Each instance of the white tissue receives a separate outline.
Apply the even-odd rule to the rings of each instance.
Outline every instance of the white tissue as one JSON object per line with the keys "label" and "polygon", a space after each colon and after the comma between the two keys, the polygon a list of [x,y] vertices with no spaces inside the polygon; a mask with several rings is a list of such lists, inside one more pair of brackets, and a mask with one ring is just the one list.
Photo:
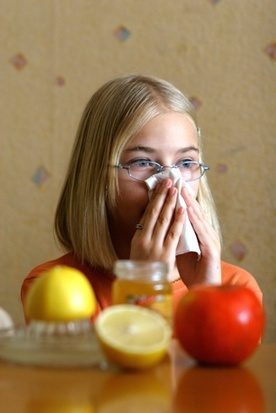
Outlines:
{"label": "white tissue", "polygon": [[[182,205],[186,209],[186,204],[181,194],[181,190],[183,183],[182,177],[180,172],[178,168],[173,168],[161,173],[153,175],[145,181],[149,189],[149,198],[150,200],[154,189],[157,184],[167,178],[172,179],[174,186],[178,188],[178,192],[177,209]],[[201,253],[196,235],[190,221],[188,217],[187,211],[185,209],[185,221],[182,234],[177,247],[176,255],[180,255],[189,252],[196,252],[200,258]],[[185,186],[190,193],[194,196],[194,192],[190,186],[185,182]]]}

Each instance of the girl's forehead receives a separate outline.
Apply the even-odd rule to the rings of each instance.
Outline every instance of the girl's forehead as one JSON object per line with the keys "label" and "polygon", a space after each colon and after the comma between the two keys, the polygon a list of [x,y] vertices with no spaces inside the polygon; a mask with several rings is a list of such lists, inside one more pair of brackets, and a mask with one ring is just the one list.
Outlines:
{"label": "girl's forehead", "polygon": [[166,113],[160,114],[147,122],[145,124],[141,129],[137,135],[142,135],[148,132],[161,131],[168,132],[181,130],[182,131],[191,131],[196,132],[197,128],[193,120],[187,115],[183,113],[177,112],[168,112]]}
{"label": "girl's forehead", "polygon": [[182,113],[170,112],[156,117],[145,124],[138,133],[129,140],[125,146],[124,150],[129,151],[141,148],[149,150],[151,148],[155,150],[165,148],[169,148],[177,150],[186,147],[191,147],[198,148],[198,138],[197,127],[191,118]]}

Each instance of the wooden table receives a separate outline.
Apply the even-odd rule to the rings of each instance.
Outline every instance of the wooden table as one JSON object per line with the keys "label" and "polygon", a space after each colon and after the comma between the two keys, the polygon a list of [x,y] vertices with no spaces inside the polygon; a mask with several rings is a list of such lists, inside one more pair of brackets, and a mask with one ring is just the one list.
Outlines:
{"label": "wooden table", "polygon": [[191,412],[198,413],[229,413],[276,413],[276,344],[263,344],[250,359],[240,367],[228,368],[214,368],[200,367],[180,349],[178,343],[173,341],[170,351],[170,356],[153,369],[139,373],[129,372],[103,371],[96,368],[75,369],[35,367],[22,366],[0,361],[0,413],[7,413],[55,413],[95,413],[187,413]]}

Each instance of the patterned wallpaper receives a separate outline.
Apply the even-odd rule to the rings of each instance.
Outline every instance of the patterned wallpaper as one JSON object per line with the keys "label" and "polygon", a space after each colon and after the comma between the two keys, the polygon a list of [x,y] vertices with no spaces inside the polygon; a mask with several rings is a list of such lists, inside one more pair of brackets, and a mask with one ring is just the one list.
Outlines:
{"label": "patterned wallpaper", "polygon": [[1,195],[0,199],[1,221],[0,306],[6,309],[18,323],[23,321],[19,293],[22,279],[35,265],[61,254],[53,239],[53,216],[79,117],[90,95],[105,81],[116,76],[131,72],[157,75],[174,83],[191,97],[196,107],[205,144],[205,161],[211,168],[209,179],[215,196],[223,230],[224,242],[223,259],[248,269],[255,277],[263,290],[268,319],[265,341],[276,341],[275,200],[274,180],[275,172],[276,90],[276,6],[275,0],[100,0],[0,0],[1,68],[1,152]]}

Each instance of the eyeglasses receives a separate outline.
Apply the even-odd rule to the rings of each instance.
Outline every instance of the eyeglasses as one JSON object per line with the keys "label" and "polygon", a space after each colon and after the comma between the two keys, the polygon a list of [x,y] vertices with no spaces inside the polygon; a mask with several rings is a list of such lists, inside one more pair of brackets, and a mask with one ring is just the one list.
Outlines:
{"label": "eyeglasses", "polygon": [[175,165],[169,166],[163,166],[156,162],[145,160],[144,159],[132,162],[128,165],[121,165],[123,164],[113,165],[117,168],[123,169],[127,170],[130,178],[140,181],[145,181],[151,176],[157,173],[161,172],[166,168],[172,169],[173,168],[179,168],[183,179],[188,182],[200,179],[204,174],[206,170],[207,172],[210,168],[202,163],[196,161],[184,160],[179,162]]}

